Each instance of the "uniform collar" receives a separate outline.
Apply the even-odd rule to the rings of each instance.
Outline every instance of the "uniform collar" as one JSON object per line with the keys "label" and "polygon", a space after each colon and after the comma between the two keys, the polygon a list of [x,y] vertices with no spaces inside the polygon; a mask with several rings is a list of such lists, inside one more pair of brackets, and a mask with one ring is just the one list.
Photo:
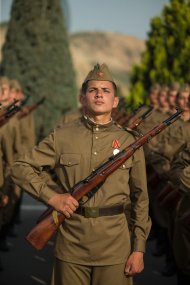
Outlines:
{"label": "uniform collar", "polygon": [[106,130],[113,126],[113,120],[111,119],[108,123],[102,124],[97,124],[97,123],[92,121],[89,117],[85,116],[84,117],[83,115],[82,120],[86,126],[87,127],[93,130]]}

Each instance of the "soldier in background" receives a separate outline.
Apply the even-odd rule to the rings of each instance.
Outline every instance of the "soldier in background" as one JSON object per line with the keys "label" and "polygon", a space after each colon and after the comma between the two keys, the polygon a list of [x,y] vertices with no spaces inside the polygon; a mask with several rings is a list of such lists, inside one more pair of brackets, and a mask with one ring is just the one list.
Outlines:
{"label": "soldier in background", "polygon": [[[14,204],[13,206],[13,201],[12,184],[10,178],[10,168],[13,163],[13,151],[11,137],[12,133],[10,131],[9,122],[0,127],[0,158],[1,162],[0,171],[0,190],[2,202],[0,209],[0,251],[8,251],[9,249],[6,241],[8,233],[8,228],[9,230],[8,224],[10,221],[12,216],[13,210]],[[0,77],[0,99],[3,107],[9,105],[10,102],[9,97],[9,81],[7,77]]]}
{"label": "soldier in background", "polygon": [[172,244],[174,255],[176,262],[177,267],[178,285],[185,285],[190,284],[190,223],[190,164],[190,140],[189,145],[183,150],[179,153],[178,157],[172,163],[171,168],[169,173],[169,177],[175,190],[180,192],[180,197],[177,206],[173,209],[174,213],[174,226]]}
{"label": "soldier in background", "polygon": [[170,86],[168,94],[169,114],[171,114],[175,113],[176,109],[177,105],[176,107],[176,98],[178,93],[180,89],[180,84],[176,82],[175,82]]}

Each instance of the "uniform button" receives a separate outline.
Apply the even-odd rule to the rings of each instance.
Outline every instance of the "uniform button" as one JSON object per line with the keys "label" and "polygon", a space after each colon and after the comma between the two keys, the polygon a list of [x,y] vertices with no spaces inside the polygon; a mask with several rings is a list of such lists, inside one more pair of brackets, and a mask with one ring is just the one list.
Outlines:
{"label": "uniform button", "polygon": [[121,167],[125,169],[127,167],[125,165],[121,165],[123,166]]}
{"label": "uniform button", "polygon": [[97,131],[99,131],[99,128],[97,127],[94,129]]}
{"label": "uniform button", "polygon": [[98,136],[96,136],[95,139],[98,139]]}
{"label": "uniform button", "polygon": [[97,152],[95,150],[94,155],[97,155]]}
{"label": "uniform button", "polygon": [[68,162],[68,165],[71,165],[71,162]]}

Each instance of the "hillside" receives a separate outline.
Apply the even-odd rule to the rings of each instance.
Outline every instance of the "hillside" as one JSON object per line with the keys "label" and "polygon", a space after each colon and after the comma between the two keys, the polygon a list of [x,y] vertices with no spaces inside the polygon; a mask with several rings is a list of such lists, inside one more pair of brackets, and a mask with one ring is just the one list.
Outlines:
{"label": "hillside", "polygon": [[[145,47],[145,42],[137,38],[130,36],[121,34],[104,32],[82,32],[69,35],[70,43],[70,47],[77,78],[77,82],[78,86],[80,86],[84,78],[93,65],[97,63],[107,63],[113,72],[114,76],[120,87],[123,95],[127,95],[128,91],[129,83],[129,72],[131,71],[132,65],[140,62],[140,54],[144,51]],[[6,34],[7,27],[5,24],[0,26],[0,51],[4,42]],[[2,57],[2,53],[0,53],[0,61]]]}

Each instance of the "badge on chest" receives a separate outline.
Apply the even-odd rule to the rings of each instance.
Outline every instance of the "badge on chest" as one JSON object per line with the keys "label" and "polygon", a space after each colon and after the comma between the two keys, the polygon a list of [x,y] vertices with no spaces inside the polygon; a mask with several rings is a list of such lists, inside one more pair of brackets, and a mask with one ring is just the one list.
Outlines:
{"label": "badge on chest", "polygon": [[113,151],[113,155],[115,155],[120,152],[119,147],[120,149],[120,144],[118,140],[116,138],[114,141],[113,139],[112,145]]}

